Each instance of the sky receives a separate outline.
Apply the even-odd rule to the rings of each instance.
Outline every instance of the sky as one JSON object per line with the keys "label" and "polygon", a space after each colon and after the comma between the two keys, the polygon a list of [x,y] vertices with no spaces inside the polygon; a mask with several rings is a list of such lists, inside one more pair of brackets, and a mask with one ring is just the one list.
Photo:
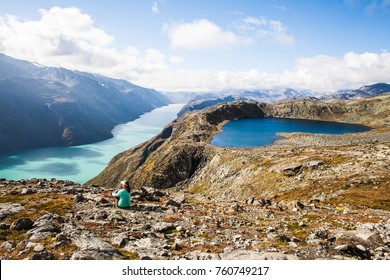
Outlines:
{"label": "sky", "polygon": [[18,58],[46,65],[90,72],[127,80],[138,85],[163,91],[216,91],[230,89],[280,89],[285,88],[310,89],[322,92],[330,92],[342,89],[354,89],[364,85],[380,82],[390,82],[390,0],[304,0],[294,1],[272,0],[123,0],[107,1],[85,0],[0,0],[0,52]]}

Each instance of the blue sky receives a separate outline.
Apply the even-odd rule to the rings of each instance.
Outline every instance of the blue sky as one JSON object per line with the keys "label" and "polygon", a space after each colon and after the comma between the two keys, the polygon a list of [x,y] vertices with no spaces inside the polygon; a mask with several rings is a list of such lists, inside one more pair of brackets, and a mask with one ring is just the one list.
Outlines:
{"label": "blue sky", "polygon": [[59,66],[102,74],[127,80],[140,85],[168,91],[199,91],[232,89],[265,89],[290,87],[299,88],[309,88],[320,91],[331,91],[344,88],[353,88],[376,82],[390,82],[390,0],[308,0],[292,1],[270,0],[257,1],[243,0],[199,0],[195,1],[165,0],[148,1],[142,0],[98,1],[87,0],[39,1],[14,0],[0,2],[0,52],[19,58],[33,61],[50,66]]}

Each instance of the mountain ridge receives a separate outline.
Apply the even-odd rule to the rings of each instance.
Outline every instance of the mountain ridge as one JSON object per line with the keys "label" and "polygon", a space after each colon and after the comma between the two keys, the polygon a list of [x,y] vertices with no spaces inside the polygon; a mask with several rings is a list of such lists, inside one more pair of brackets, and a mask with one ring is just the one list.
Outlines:
{"label": "mountain ridge", "polygon": [[114,79],[94,74],[60,68],[42,66],[30,62],[19,60],[0,54],[0,95],[1,99],[0,108],[1,113],[0,120],[0,152],[51,146],[61,146],[78,145],[101,141],[112,137],[111,131],[115,125],[133,120],[142,114],[169,103],[167,98],[154,90],[140,87],[123,80]]}
{"label": "mountain ridge", "polygon": [[281,102],[285,102],[304,99],[329,101],[334,100],[347,100],[360,99],[385,93],[390,92],[390,85],[385,83],[379,83],[375,84],[363,86],[358,89],[352,90],[351,89],[339,90],[334,93],[321,93],[310,90],[298,90],[290,88],[275,90],[234,90],[211,93],[200,94],[193,96],[179,113],[178,116],[182,116],[185,112],[190,111],[203,109],[213,105],[221,103],[241,100],[245,100],[270,103]]}

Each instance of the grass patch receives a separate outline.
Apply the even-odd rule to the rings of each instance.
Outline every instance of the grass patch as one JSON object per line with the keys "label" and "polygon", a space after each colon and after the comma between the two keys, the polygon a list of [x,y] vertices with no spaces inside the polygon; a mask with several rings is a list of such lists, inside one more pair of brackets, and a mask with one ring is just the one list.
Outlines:
{"label": "grass patch", "polygon": [[218,246],[207,243],[201,246],[192,246],[184,245],[184,244],[180,246],[180,250],[176,251],[178,255],[182,255],[190,252],[197,251],[212,253],[216,253],[219,254],[224,252],[224,250],[225,246]]}
{"label": "grass patch", "polygon": [[328,200],[327,202],[337,205],[346,204],[354,206],[358,208],[366,207],[374,209],[390,210],[390,184],[386,182],[379,185],[365,184],[360,185],[356,187],[348,189],[346,192]]}
{"label": "grass patch", "polygon": [[193,193],[202,194],[206,192],[209,188],[209,182],[206,182],[200,185],[196,186],[194,186],[189,188],[188,191]]}
{"label": "grass patch", "polygon": [[21,231],[15,230],[5,229],[7,230],[0,229],[0,241],[13,241],[16,243],[26,239],[25,232],[26,234],[26,230]]}
{"label": "grass patch", "polygon": [[[18,195],[5,195],[0,197],[0,203],[18,203],[25,207],[29,209],[29,215],[32,215],[34,217],[28,216],[26,217],[36,218],[48,212],[62,216],[68,213],[76,202],[72,199],[72,195],[68,195],[55,193],[47,194],[42,194]],[[38,212],[34,213],[32,209],[36,209]]]}
{"label": "grass patch", "polygon": [[125,260],[139,260],[140,258],[139,254],[136,252],[129,252],[122,249],[118,249],[119,253],[123,256]]}
{"label": "grass patch", "polygon": [[288,229],[291,234],[295,237],[301,240],[305,240],[309,234],[310,230],[308,227],[309,226],[301,226],[296,222],[292,223],[289,223],[288,225]]}
{"label": "grass patch", "polygon": [[327,161],[328,164],[333,165],[338,165],[346,162],[350,162],[351,159],[343,155],[335,155],[333,156],[332,156],[330,160]]}
{"label": "grass patch", "polygon": [[201,233],[197,234],[197,237],[202,238],[209,240],[212,240],[212,237],[207,233]]}
{"label": "grass patch", "polygon": [[34,221],[43,215],[42,213],[34,209],[29,209],[27,210],[22,210],[6,218],[3,222],[3,223],[7,223],[11,224],[16,220],[23,217],[29,218],[33,221]]}

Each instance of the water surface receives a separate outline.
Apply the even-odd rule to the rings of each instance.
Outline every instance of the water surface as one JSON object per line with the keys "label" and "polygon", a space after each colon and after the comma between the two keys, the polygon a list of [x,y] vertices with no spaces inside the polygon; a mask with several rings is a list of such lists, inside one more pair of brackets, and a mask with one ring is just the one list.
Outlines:
{"label": "water surface", "polygon": [[211,143],[217,146],[244,147],[252,147],[263,146],[272,144],[275,140],[282,139],[282,137],[276,135],[276,133],[283,132],[289,133],[296,132],[300,132],[320,134],[336,134],[355,133],[370,130],[370,128],[365,126],[352,124],[320,121],[292,119],[270,118],[248,118],[231,121],[226,124],[222,127],[223,131],[215,135],[212,140]]}
{"label": "water surface", "polygon": [[177,114],[183,106],[183,104],[172,104],[154,110],[141,116],[136,120],[116,126],[112,131],[114,137],[104,141],[92,144],[78,146],[64,147],[54,147],[34,149],[17,152],[0,154],[0,178],[5,178],[13,180],[37,178],[49,178],[66,179],[81,183],[85,182],[99,174],[107,165],[110,159],[117,154],[141,143],[151,138],[159,133],[165,125],[175,119]]}

